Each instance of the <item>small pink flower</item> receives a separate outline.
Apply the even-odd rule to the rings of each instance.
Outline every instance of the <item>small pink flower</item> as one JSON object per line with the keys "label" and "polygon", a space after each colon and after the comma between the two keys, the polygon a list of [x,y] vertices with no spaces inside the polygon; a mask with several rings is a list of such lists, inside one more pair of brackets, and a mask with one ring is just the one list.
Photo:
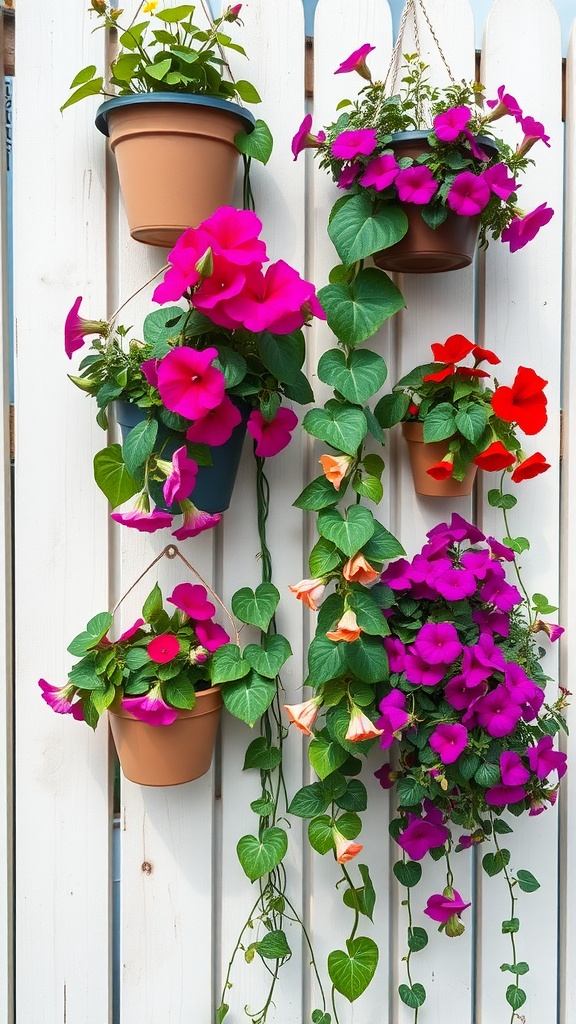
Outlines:
{"label": "small pink flower", "polygon": [[483,179],[489,187],[492,192],[504,201],[507,201],[517,188],[516,182],[504,163],[498,163],[486,169],[483,173]]}
{"label": "small pink flower", "polygon": [[400,171],[395,180],[398,196],[401,201],[424,205],[428,203],[438,190],[438,185],[434,178],[430,169],[424,165],[415,165]]}
{"label": "small pink flower", "polygon": [[268,267],[265,274],[257,267],[248,268],[245,285],[240,293],[218,304],[209,315],[213,322],[225,327],[241,327],[256,333],[266,330],[279,334],[289,333],[298,329],[313,316],[325,319],[325,315],[318,301],[313,284],[301,278],[297,271],[284,261],[280,260]]}
{"label": "small pink flower", "polygon": [[68,684],[60,688],[53,686],[43,679],[39,679],[38,684],[42,691],[42,698],[52,710],[59,714],[68,714],[72,712],[72,698],[76,689],[74,685]]}
{"label": "small pink flower", "polygon": [[291,409],[280,407],[272,421],[265,420],[260,410],[252,410],[247,425],[247,430],[256,443],[255,453],[258,457],[265,458],[274,456],[284,449],[289,443],[291,439],[291,433],[297,425],[299,419]]}
{"label": "small pink flower", "polygon": [[238,408],[226,393],[220,404],[206,413],[201,419],[196,420],[186,432],[186,439],[194,443],[206,444],[212,447],[216,447],[226,443],[230,438],[235,428],[242,420],[242,416]]}
{"label": "small pink flower", "polygon": [[367,156],[371,154],[375,148],[377,143],[377,134],[376,129],[360,129],[342,132],[332,143],[332,155],[339,159],[348,160],[352,160],[361,155]]}
{"label": "small pink flower", "polygon": [[112,513],[110,517],[115,521],[127,527],[136,529],[140,532],[153,533],[160,529],[169,528],[172,524],[173,517],[169,513],[156,509],[151,512],[142,510],[137,508],[128,512]]}
{"label": "small pink flower", "polygon": [[66,355],[71,359],[74,352],[84,346],[84,336],[95,334],[105,338],[109,336],[110,328],[108,322],[86,320],[79,316],[79,308],[83,298],[79,296],[75,301],[66,318],[64,330],[64,342]]}
{"label": "small pink flower", "polygon": [[446,924],[452,916],[462,914],[464,910],[470,907],[472,903],[465,903],[459,893],[454,888],[452,898],[442,894],[435,894],[429,897],[424,913],[432,920],[442,924]]}
{"label": "small pink flower", "polygon": [[360,742],[364,740],[372,739],[382,735],[383,730],[377,728],[371,720],[362,712],[360,708],[353,706],[349,724],[345,739],[350,742]]}
{"label": "small pink flower", "polygon": [[225,392],[225,379],[222,373],[210,364],[218,355],[216,348],[208,348],[202,351],[186,347],[178,347],[167,353],[160,362],[158,369],[158,388],[164,405],[169,409],[191,420],[195,420],[201,418],[221,403]]}
{"label": "small pink flower", "polygon": [[336,851],[336,859],[338,863],[347,863],[360,853],[363,848],[363,844],[358,844],[345,838],[336,828],[333,828],[333,833]]}
{"label": "small pink flower", "polygon": [[189,583],[184,583],[176,586],[167,601],[186,613],[194,622],[210,619],[214,616],[216,610],[214,605],[207,598],[207,590],[202,586]]}
{"label": "small pink flower", "polygon": [[337,187],[343,189],[349,189],[358,176],[362,169],[362,165],[357,162],[352,162],[342,168],[337,181]]}
{"label": "small pink flower", "polygon": [[410,714],[405,710],[406,704],[406,695],[398,689],[393,689],[387,696],[382,699],[379,706],[380,714],[375,725],[383,731],[379,742],[382,749],[388,749],[400,732],[410,722]]}
{"label": "small pink flower", "polygon": [[164,500],[168,506],[187,499],[194,489],[199,465],[192,459],[188,458],[186,446],[182,446],[174,452],[172,459],[172,471],[163,485]]}
{"label": "small pink flower", "polygon": [[204,649],[212,653],[220,647],[230,642],[230,637],[221,625],[210,620],[195,623],[195,630],[199,641]]}
{"label": "small pink flower", "polygon": [[188,228],[177,240],[174,247],[168,255],[167,262],[172,265],[165,274],[163,280],[156,288],[152,297],[155,302],[161,304],[171,301],[178,301],[188,289],[194,287],[200,279],[200,274],[196,266],[211,247],[211,238],[200,229]]}
{"label": "small pink flower", "polygon": [[458,723],[454,724],[440,723],[430,737],[429,741],[431,749],[438,755],[444,764],[450,764],[454,763],[466,747],[468,742],[468,731],[464,726]]}
{"label": "small pink flower", "polygon": [[433,686],[440,682],[446,673],[447,669],[445,664],[436,664],[432,665],[415,653],[410,650],[406,655],[405,660],[405,671],[407,680],[415,685],[429,686]]}
{"label": "small pink flower", "polygon": [[521,118],[520,123],[524,133],[524,137],[518,148],[517,155],[523,156],[534,146],[536,142],[541,141],[550,149],[549,137],[545,132],[544,125],[530,116]]}
{"label": "small pink flower", "polygon": [[366,43],[351,53],[347,59],[343,61],[335,72],[335,74],[347,73],[355,71],[363,78],[368,81],[372,81],[371,75],[366,63],[366,56],[376,48],[368,43]]}
{"label": "small pink flower", "polygon": [[433,125],[435,133],[438,139],[444,142],[454,142],[467,126],[471,117],[471,110],[466,106],[459,106],[448,110],[437,115],[434,119]]}
{"label": "small pink flower", "polygon": [[415,653],[417,654],[431,665],[441,664],[448,665],[454,662],[462,652],[462,646],[455,627],[452,622],[428,622],[423,625],[416,636],[413,648]]}
{"label": "small pink flower", "polygon": [[501,236],[502,242],[509,242],[511,252],[516,252],[535,238],[541,228],[549,222],[554,214],[554,210],[548,207],[545,202],[537,208],[521,217],[515,217],[503,231]]}
{"label": "small pink flower", "polygon": [[490,806],[503,806],[510,804],[518,803],[526,798],[526,791],[523,786],[518,785],[514,786],[508,786],[503,784],[492,787],[486,791],[485,796],[486,803]]}
{"label": "small pink flower", "polygon": [[413,860],[421,860],[431,850],[445,845],[446,841],[450,836],[450,831],[443,823],[442,813],[439,811],[429,813],[422,819],[413,814],[408,814],[409,825],[401,834],[397,840],[398,844],[408,855]]}
{"label": "small pink flower", "polygon": [[317,135],[311,134],[312,120],[312,115],[307,114],[304,118],[298,130],[292,140],[291,148],[295,160],[304,149],[311,148],[317,148],[324,143],[326,139],[326,135],[324,131],[320,131]]}
{"label": "small pink flower", "polygon": [[291,722],[302,732],[306,735],[312,735],[312,727],[315,723],[322,700],[321,698],[315,697],[305,702],[294,705],[284,705],[284,708]]}
{"label": "small pink flower", "polygon": [[177,637],[171,634],[163,634],[152,639],[147,646],[147,651],[151,660],[160,664],[164,664],[173,660],[181,652],[180,643]]}
{"label": "small pink flower", "polygon": [[223,257],[230,263],[243,266],[267,262],[266,245],[258,236],[262,229],[262,223],[254,212],[230,206],[221,206],[199,226],[203,232],[208,236],[214,255]]}
{"label": "small pink flower", "polygon": [[180,540],[194,537],[208,529],[212,528],[220,522],[221,514],[213,514],[200,510],[190,501],[186,501],[182,503],[183,517],[183,523],[177,530],[173,531],[173,536]]}
{"label": "small pink flower", "polygon": [[447,196],[447,203],[459,216],[476,216],[484,209],[490,198],[490,189],[482,174],[478,176],[466,171],[460,174],[454,179]]}
{"label": "small pink flower", "polygon": [[541,631],[546,633],[552,643],[556,642],[562,635],[565,631],[565,628],[556,623],[547,623],[541,619],[537,619],[532,627],[532,632],[539,632]]}
{"label": "small pink flower", "polygon": [[505,786],[522,786],[529,780],[529,772],[523,764],[519,754],[513,751],[503,751],[500,757],[500,769],[502,781]]}
{"label": "small pink flower", "polygon": [[[212,273],[204,278],[191,300],[194,307],[211,319],[214,319],[214,310],[220,311],[225,308],[225,303],[242,293],[245,287],[247,271],[251,268],[241,267],[221,256],[214,255],[212,263]],[[260,262],[251,265],[256,271],[260,271]],[[219,326],[233,327],[233,323],[223,322]]]}
{"label": "small pink flower", "polygon": [[378,191],[382,191],[393,183],[399,172],[400,168],[393,154],[384,154],[369,162],[359,183],[364,187],[372,187]]}
{"label": "small pink flower", "polygon": [[541,738],[536,746],[527,748],[526,753],[532,771],[536,774],[539,779],[544,779],[553,771],[557,771],[559,779],[563,777],[567,770],[567,755],[562,752],[553,750],[553,740],[551,736],[546,735]]}
{"label": "small pink flower", "polygon": [[166,726],[172,724],[178,716],[178,710],[170,706],[163,700],[160,685],[156,685],[148,694],[131,698],[124,697],[121,702],[121,706],[136,718],[152,726]]}
{"label": "small pink flower", "polygon": [[491,115],[486,119],[487,123],[495,121],[503,116],[510,115],[514,117],[516,121],[520,121],[523,116],[522,111],[517,101],[512,95],[505,92],[505,85],[498,87],[496,100],[487,100],[487,106],[492,109]]}
{"label": "small pink flower", "polygon": [[159,359],[152,358],[143,362],[140,368],[146,379],[150,385],[157,388],[158,384],[158,373],[157,371]]}

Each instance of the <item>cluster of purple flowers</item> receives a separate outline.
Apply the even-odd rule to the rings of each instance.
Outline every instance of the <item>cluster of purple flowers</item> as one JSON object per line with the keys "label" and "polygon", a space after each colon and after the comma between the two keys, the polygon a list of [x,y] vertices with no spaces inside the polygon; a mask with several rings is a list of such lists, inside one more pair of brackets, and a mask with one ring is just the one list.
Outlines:
{"label": "cluster of purple flowers", "polygon": [[[442,523],[428,533],[428,542],[412,560],[399,559],[387,567],[381,579],[394,593],[394,604],[385,612],[391,632],[384,640],[391,672],[388,691],[380,702],[380,746],[388,750],[396,740],[400,742],[400,769],[394,772],[387,764],[376,774],[386,789],[400,778],[411,778],[426,797],[404,813],[398,843],[416,861],[449,838],[446,823],[450,819],[474,831],[487,811],[512,805],[517,813],[537,814],[556,799],[557,785],[548,779],[555,772],[559,780],[566,772],[566,755],[555,749],[552,735],[561,725],[559,708],[552,708],[540,715],[544,701],[544,681],[534,637],[535,628],[544,628],[538,620],[533,623],[524,616],[525,603],[517,587],[507,582],[504,563],[514,561],[513,551],[454,513],[450,524]],[[463,835],[460,846],[469,846]],[[557,626],[554,637],[563,631]]]}

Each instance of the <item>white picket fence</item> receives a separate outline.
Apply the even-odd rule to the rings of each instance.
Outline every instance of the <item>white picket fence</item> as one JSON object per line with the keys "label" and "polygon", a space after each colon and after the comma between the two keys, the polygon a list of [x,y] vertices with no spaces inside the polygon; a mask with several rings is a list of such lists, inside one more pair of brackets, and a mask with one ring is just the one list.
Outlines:
{"label": "white picket fence", "polygon": [[[18,8],[15,203],[17,345],[16,364],[16,667],[15,698],[16,1024],[112,1024],[111,893],[112,757],[105,723],[94,734],[66,717],[53,715],[41,700],[36,680],[63,681],[69,662],[65,646],[95,612],[109,608],[166,543],[164,535],[134,536],[109,522],[105,500],[93,483],[91,457],[104,443],[89,400],[69,384],[62,324],[76,294],[84,295],[83,314],[98,319],[160,267],[164,254],[130,241],[105,140],[94,129],[90,102],[58,114],[75,71],[103,58],[103,34],[88,35],[85,5],[74,0],[38,4],[25,0]],[[391,381],[428,355],[429,345],[459,331],[500,352],[503,376],[525,363],[549,379],[550,419],[540,444],[554,466],[546,475],[522,486],[522,502],[513,513],[514,529],[534,541],[524,567],[531,589],[561,599],[560,621],[569,627],[576,619],[576,465],[570,466],[576,431],[570,400],[576,385],[570,342],[576,331],[576,32],[572,36],[567,65],[566,158],[561,110],[561,51],[558,18],[550,0],[495,0],[485,29],[481,76],[491,96],[503,82],[550,132],[552,148],[540,147],[521,194],[526,209],[548,201],[557,214],[531,245],[513,256],[497,242],[468,271],[401,280],[408,308],[369,343],[385,356]],[[235,857],[236,840],[256,826],[248,803],[258,795],[254,773],[241,773],[244,750],[252,737],[247,727],[226,716],[213,770],[194,784],[156,791],[122,781],[120,915],[121,1024],[211,1024],[228,959],[254,895]],[[335,190],[323,172],[290,154],[290,140],[304,113],[304,30],[301,0],[245,0],[242,11],[252,79],[263,97],[262,113],[275,137],[271,164],[253,171],[257,206],[272,259],[284,258],[321,287],[336,259],[325,229]],[[527,980],[526,1024],[575,1024],[576,884],[572,867],[576,853],[575,774],[567,777],[559,808],[518,826],[511,846],[514,865],[530,869],[542,882],[540,891],[521,900],[522,957],[533,966]],[[476,913],[460,940],[437,935],[418,957],[418,977],[429,991],[420,1024],[503,1024],[507,937],[499,934],[504,891],[498,878],[487,884],[464,854],[457,860],[457,888],[476,902]],[[305,574],[310,522],[291,503],[314,471],[315,453],[303,433],[269,467],[272,489],[270,537],[276,583],[282,594],[278,624],[295,651],[283,677],[289,701],[300,700],[310,619],[286,588]],[[358,1004],[341,1008],[341,1024],[409,1024],[413,1018],[396,996],[405,932],[388,831],[388,798],[366,771],[371,801],[362,836],[378,895],[373,934],[382,951],[376,979]],[[313,116],[315,128],[332,119],[335,103],[356,84],[333,74],[340,61],[366,40],[378,45],[370,64],[386,69],[392,45],[391,15],[386,0],[319,0],[315,24]],[[183,544],[185,553],[227,601],[237,588],[260,580],[252,458],[246,449],[234,501],[218,530]],[[344,941],[349,915],[334,888],[337,870],[309,850],[298,818],[291,827],[288,875],[291,898],[307,921],[322,970],[328,951]],[[498,536],[500,523],[481,495],[453,503],[415,498],[397,437],[389,445],[384,521],[413,553],[428,529],[456,509]],[[456,77],[474,78],[474,24],[468,0],[427,0],[427,8]],[[284,969],[272,1020],[277,1024],[308,1024],[314,993],[306,954],[293,930],[294,957]],[[261,965],[238,963],[230,995],[230,1024],[244,1022],[243,1006],[256,1007],[264,989]],[[287,743],[287,781],[292,793],[308,780],[303,738],[297,733]],[[9,1021],[10,930],[0,940],[3,975],[0,997]],[[576,641],[568,635],[561,660],[562,684],[571,688]],[[446,75],[424,25],[421,50],[442,82]],[[137,335],[150,295],[135,301],[124,318]],[[322,325],[310,345],[309,370],[332,339]],[[425,891],[437,891],[439,873],[427,865]],[[564,408],[562,473],[559,468],[561,384]],[[177,582],[173,564],[161,568],[161,583]],[[10,856],[10,842],[0,827],[0,849]],[[132,610],[148,591],[143,583]]]}

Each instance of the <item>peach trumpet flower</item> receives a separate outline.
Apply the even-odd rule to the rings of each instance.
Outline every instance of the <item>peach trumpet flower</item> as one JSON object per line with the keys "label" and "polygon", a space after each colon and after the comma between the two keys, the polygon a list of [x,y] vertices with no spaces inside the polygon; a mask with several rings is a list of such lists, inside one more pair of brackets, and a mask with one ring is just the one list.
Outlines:
{"label": "peach trumpet flower", "polygon": [[342,573],[345,579],[349,582],[356,582],[362,585],[367,585],[374,581],[380,574],[370,564],[360,551],[356,555],[349,559],[342,569]]}
{"label": "peach trumpet flower", "polygon": [[322,702],[321,698],[315,697],[305,702],[294,705],[284,705],[284,708],[291,722],[301,731],[308,736],[312,735],[311,729],[317,717],[319,708]]}
{"label": "peach trumpet flower", "polygon": [[336,851],[336,858],[337,862],[343,864],[348,862],[358,855],[363,848],[363,844],[358,844],[345,838],[335,827],[333,833]]}
{"label": "peach trumpet flower", "polygon": [[321,598],[325,588],[325,582],[323,577],[311,579],[304,579],[294,585],[290,585],[289,589],[296,595],[297,599],[301,601],[314,611],[318,611],[317,601]]}
{"label": "peach trumpet flower", "polygon": [[352,462],[351,456],[333,456],[329,454],[325,454],[320,457],[319,461],[327,480],[332,483],[335,489],[339,490],[343,479],[349,473]]}
{"label": "peach trumpet flower", "polygon": [[362,631],[358,625],[354,611],[347,609],[339,621],[336,630],[330,631],[326,634],[329,639],[335,641],[343,640],[347,642],[353,642],[358,639]]}
{"label": "peach trumpet flower", "polygon": [[351,716],[349,726],[345,738],[348,741],[353,743],[375,738],[383,734],[384,730],[378,729],[372,721],[358,707],[354,705],[351,712]]}

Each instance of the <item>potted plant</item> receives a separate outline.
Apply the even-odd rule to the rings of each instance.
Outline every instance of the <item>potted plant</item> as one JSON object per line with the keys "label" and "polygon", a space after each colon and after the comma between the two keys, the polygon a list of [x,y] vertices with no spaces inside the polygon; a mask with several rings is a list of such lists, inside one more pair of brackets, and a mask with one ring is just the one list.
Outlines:
{"label": "potted plant", "polygon": [[238,22],[241,4],[230,6],[205,30],[194,23],[194,5],[159,7],[158,0],[142,2],[130,24],[122,25],[122,11],[103,0],[92,0],[91,11],[100,21],[100,27],[119,33],[120,49],[110,65],[106,83],[93,64],[81,70],[72,82],[73,92],[61,109],[92,95],[108,96],[97,112],[96,126],[109,140],[117,162],[120,182],[132,238],[149,244],[170,247],[187,226],[196,226],[218,207],[231,202],[239,154],[267,162],[273,145],[269,130],[263,121],[257,121],[240,103],[261,101],[256,89],[246,80],[233,81],[226,59],[226,49],[246,53],[226,32],[227,23]]}
{"label": "potted plant", "polygon": [[[185,583],[178,584],[164,603],[160,587],[156,584],[142,607],[142,615],[116,639],[109,637],[114,625],[114,613],[97,613],[67,649],[79,659],[69,672],[66,685],[55,687],[42,678],[39,683],[44,701],[57,713],[70,715],[95,729],[103,712],[108,709],[111,729],[122,768],[127,779],[144,785],[165,786],[189,782],[206,773],[210,766],[223,702],[232,713],[251,726],[270,704],[276,693],[275,674],[291,653],[288,642],[280,635],[274,644],[274,656],[266,657],[265,646],[252,643],[242,652],[235,620],[212,590],[209,595],[223,608],[232,626],[233,639],[215,619],[216,607],[209,598],[206,585]],[[272,585],[253,594],[247,587],[235,594],[231,604],[236,617],[252,625],[268,624],[274,613],[279,595]],[[176,548],[170,546],[162,553],[173,559],[177,554],[188,567],[193,569]]]}
{"label": "potted plant", "polygon": [[149,532],[172,524],[172,513],[184,513],[184,525],[174,533],[181,540],[217,523],[229,503],[246,427],[254,440],[256,456],[266,458],[285,448],[298,421],[295,412],[281,404],[284,399],[306,404],[314,398],[302,369],[306,347],[301,327],[314,316],[324,317],[313,286],[282,260],[263,268],[268,259],[265,244],[259,237],[261,223],[252,211],[223,207],[195,229],[187,229],[169,255],[169,269],[153,294],[157,303],[186,299],[188,309],[170,305],[149,315],[144,323],[144,342],[132,340],[126,350],[123,328],[110,335],[110,322],[84,321],[79,315],[79,299],[70,310],[65,331],[67,355],[72,356],[89,333],[97,335],[73,382],[97,400],[99,425],[107,427],[106,408],[114,402],[126,434],[122,445],[110,445],[95,457],[95,479],[114,508],[138,494],[135,510],[113,514],[118,522]]}
{"label": "potted plant", "polygon": [[[470,493],[477,467],[487,471],[508,470],[515,484],[545,471],[550,467],[540,452],[526,457],[517,430],[531,436],[542,430],[547,421],[547,399],[544,393],[546,382],[530,368],[519,367],[511,386],[500,385],[480,364],[496,365],[501,361],[492,351],[478,346],[461,335],[452,335],[442,344],[431,344],[434,362],[415,367],[394,386],[391,394],[384,396],[375,407],[375,414],[383,429],[400,422],[407,442],[416,493],[431,496],[458,496]],[[463,365],[467,357],[472,357],[473,365]]]}
{"label": "potted plant", "polygon": [[[328,230],[343,264],[348,266],[371,256],[380,268],[399,272],[430,273],[459,269],[471,264],[479,232],[480,246],[487,246],[489,237],[509,242],[511,252],[523,247],[554,214],[545,204],[528,213],[517,207],[517,176],[532,163],[528,153],[538,140],[550,145],[543,125],[523,113],[517,101],[501,86],[497,98],[487,102],[489,112],[484,112],[483,87],[477,83],[455,82],[440,90],[427,79],[427,67],[417,55],[406,55],[400,92],[387,96],[386,81],[374,81],[365,59],[375,47],[365,44],[344,61],[335,74],[355,71],[368,81],[355,102],[341,101],[339,118],[316,136],[311,133],[311,118],[305,119],[292,143],[295,158],[304,148],[314,148],[323,168],[329,171],[344,195],[335,204]],[[493,132],[493,123],[503,116],[512,116],[523,131],[515,150]]]}

